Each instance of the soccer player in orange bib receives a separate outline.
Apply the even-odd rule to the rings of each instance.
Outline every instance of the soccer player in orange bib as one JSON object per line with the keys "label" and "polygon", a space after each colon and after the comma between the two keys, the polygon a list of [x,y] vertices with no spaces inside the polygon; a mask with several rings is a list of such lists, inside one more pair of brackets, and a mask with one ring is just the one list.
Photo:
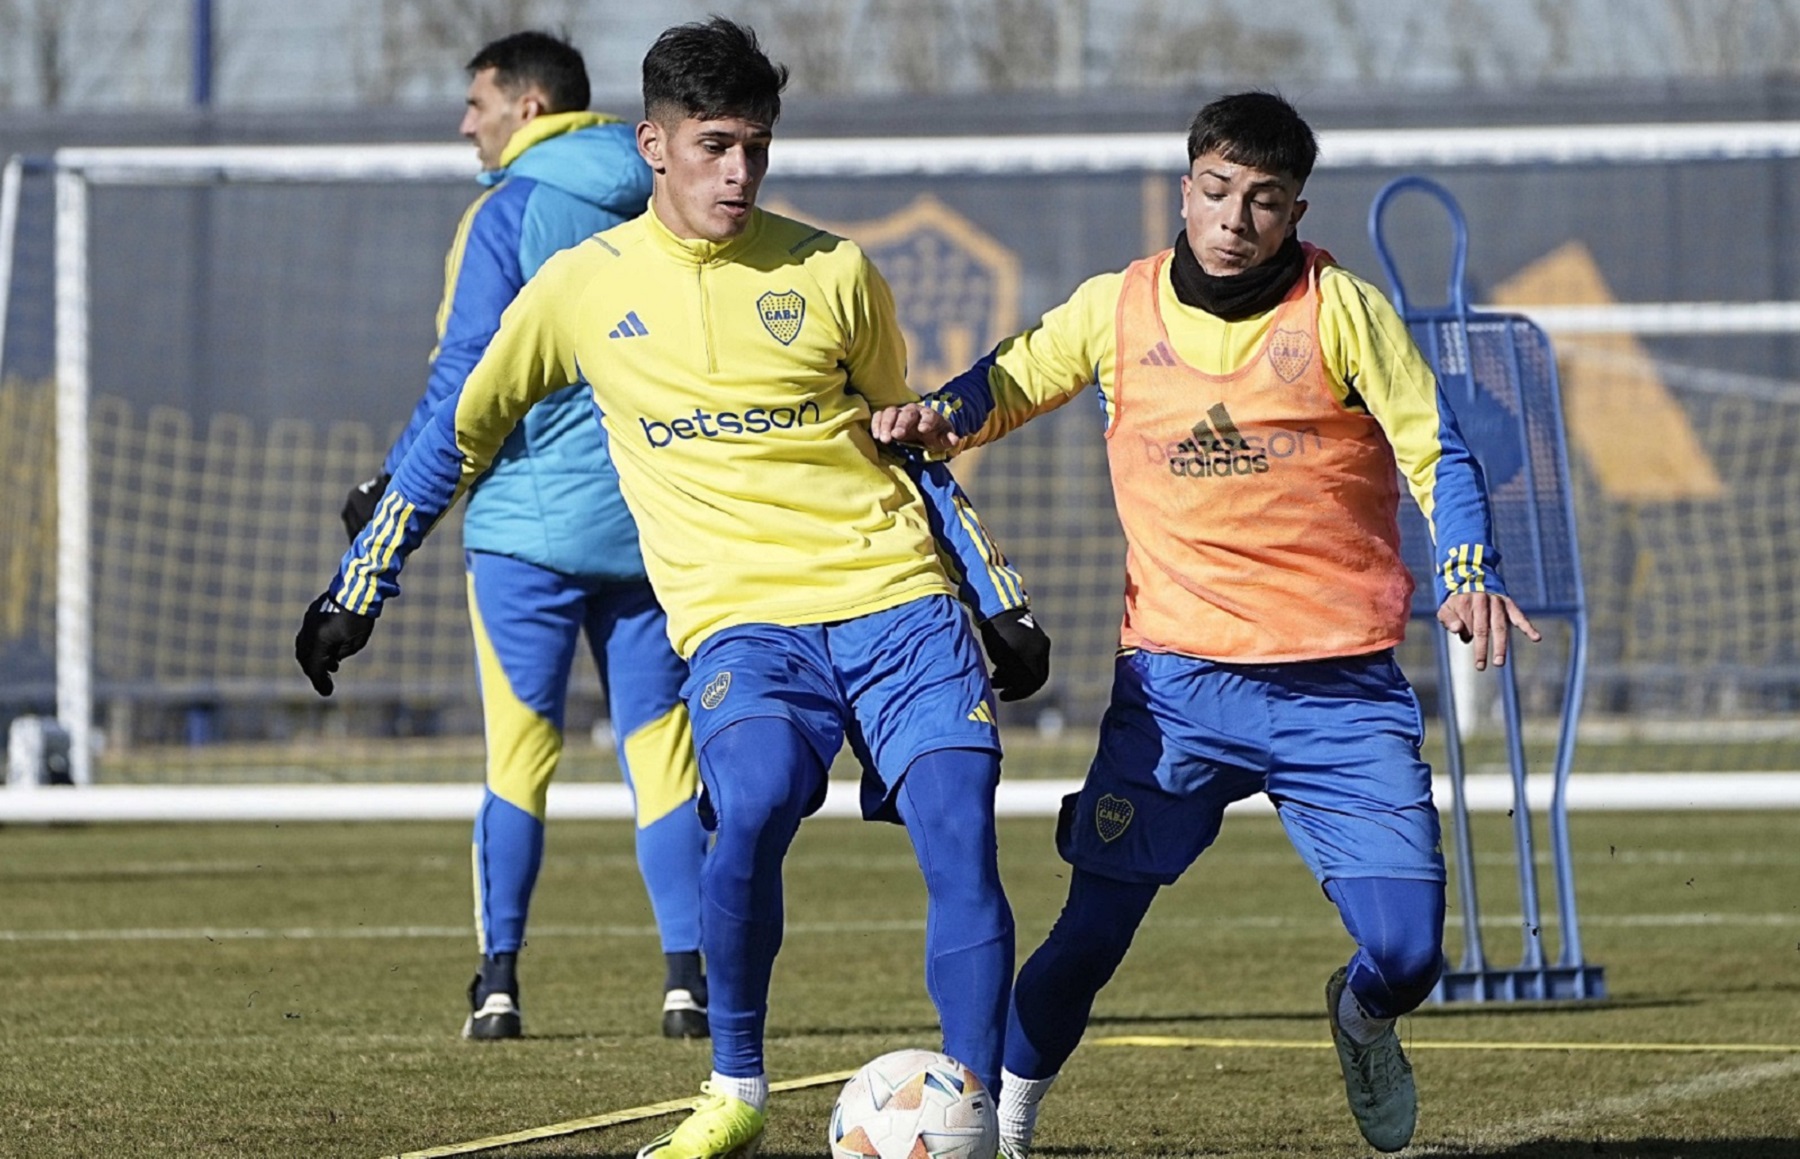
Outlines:
{"label": "soccer player in orange bib", "polygon": [[1216,838],[1226,805],[1261,791],[1273,801],[1294,847],[1338,908],[1357,951],[1326,985],[1327,1012],[1352,1111],[1366,1140],[1382,1152],[1404,1148],[1416,1126],[1416,1089],[1393,1023],[1427,997],[1441,970],[1446,876],[1417,699],[1392,656],[1404,633],[1414,584],[1399,554],[1399,477],[1429,519],[1438,548],[1439,623],[1473,646],[1476,667],[1504,663],[1511,628],[1540,637],[1501,586],[1482,479],[1429,367],[1386,297],[1296,235],[1318,146],[1309,125],[1278,95],[1249,91],[1208,103],[1190,125],[1180,233],[1173,248],[1088,281],[1033,329],[1010,339],[935,394],[874,416],[876,438],[946,451],[988,442],[1096,384],[1102,396],[1112,485],[1127,543],[1125,609],[1113,692],[1085,787],[1065,801],[1056,840],[1073,873],[1063,914],[1017,977],[1006,1036],[1001,1102],[1002,1148],[1013,1159],[1028,1152],[1040,1100],[1083,1034],[1094,997],[1116,969],[1159,888],[1176,880]]}

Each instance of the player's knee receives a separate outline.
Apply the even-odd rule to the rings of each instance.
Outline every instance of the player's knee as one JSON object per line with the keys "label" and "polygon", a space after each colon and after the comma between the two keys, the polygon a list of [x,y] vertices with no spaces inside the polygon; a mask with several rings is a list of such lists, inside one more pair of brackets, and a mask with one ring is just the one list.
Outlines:
{"label": "player's knee", "polygon": [[720,841],[796,829],[807,808],[823,785],[824,770],[816,755],[788,722],[772,718],[754,718],[729,726],[708,742],[701,755],[701,772]]}
{"label": "player's knee", "polygon": [[992,841],[993,794],[999,779],[998,755],[983,750],[945,749],[928,752],[915,759],[908,767],[898,787],[900,809],[908,824],[920,824],[950,834],[970,834],[975,841]]}
{"label": "player's knee", "polygon": [[716,829],[722,839],[730,835],[756,835],[774,830],[797,828],[806,804],[805,794],[795,778],[748,775],[731,779],[722,792],[710,790],[714,812],[717,820]]}
{"label": "player's knee", "polygon": [[1370,965],[1379,978],[1381,987],[1385,992],[1385,1004],[1393,1015],[1410,1011],[1423,1002],[1436,984],[1443,967],[1442,951],[1436,941],[1419,937],[1408,939],[1395,939],[1381,945],[1363,947]]}
{"label": "player's knee", "polygon": [[931,906],[941,914],[961,915],[954,919],[961,924],[979,919],[980,925],[991,926],[1003,912],[1010,925],[1010,910],[997,873],[983,873],[979,862],[967,862],[968,873],[957,872],[953,864],[939,859],[923,875]]}

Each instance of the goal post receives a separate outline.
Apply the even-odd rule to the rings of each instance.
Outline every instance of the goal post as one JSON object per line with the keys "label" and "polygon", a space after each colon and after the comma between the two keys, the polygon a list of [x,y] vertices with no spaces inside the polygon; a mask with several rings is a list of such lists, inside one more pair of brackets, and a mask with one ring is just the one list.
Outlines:
{"label": "goal post", "polygon": [[[43,162],[54,186],[55,712],[69,735],[74,781],[106,780],[94,757],[102,715],[149,699],[283,703],[268,726],[278,736],[389,727],[351,722],[307,701],[284,642],[339,545],[333,515],[344,488],[365,475],[420,391],[443,250],[459,210],[478,192],[466,144],[65,148]],[[777,140],[765,198],[861,241],[896,286],[919,387],[969,361],[1101,269],[1116,268],[1175,233],[1171,188],[1187,162],[1178,132],[1121,134]],[[1485,284],[1556,337],[1560,352],[1604,373],[1659,381],[1669,423],[1699,431],[1714,418],[1745,439],[1795,423],[1800,401],[1793,362],[1800,308],[1793,298],[1657,300],[1678,279],[1653,272],[1605,300],[1531,295],[1550,283],[1521,276]],[[1705,162],[1770,167],[1772,182],[1792,181],[1800,123],[1741,123],[1323,131],[1308,223],[1356,222],[1380,182],[1413,169],[1505,187],[1484,209],[1527,179],[1551,207],[1582,196],[1584,182]],[[971,461],[969,487],[1005,548],[1020,562],[1060,646],[1053,707],[1084,729],[1104,702],[1119,596],[1118,545],[1089,409],[1072,407]],[[444,528],[409,572],[408,597],[348,678],[416,716],[451,711],[450,726],[468,728],[472,687],[454,528]],[[1620,529],[1612,583],[1590,585],[1597,599],[1632,599],[1631,536],[1682,536],[1701,491],[1674,498],[1622,492],[1602,451],[1586,468],[1584,520]],[[1656,614],[1600,613],[1623,641],[1598,662],[1621,681],[1682,682],[1681,652],[1708,629],[1683,620],[1689,589],[1664,587]],[[1772,707],[1800,690],[1799,626],[1753,657],[1711,656],[1721,673],[1684,717],[1698,728],[1741,676],[1751,720],[1740,735],[1787,738]],[[0,272],[22,278],[10,229],[22,228],[17,189],[33,175],[14,158],[0,197]],[[182,349],[105,355],[115,379],[96,385],[95,342],[154,341]],[[1736,527],[1734,545],[1771,568],[1793,545]],[[1717,344],[1741,339],[1771,352],[1759,361],[1712,363]],[[1494,276],[1544,265],[1539,253],[1487,254]],[[1621,719],[1654,727],[1654,699],[1620,693]],[[7,353],[19,337],[0,328],[0,389],[20,389]],[[187,740],[215,739],[204,707],[193,709]],[[1586,394],[1590,425],[1607,423],[1605,388]],[[120,266],[119,239],[142,245],[144,269]],[[138,198],[108,213],[95,243],[98,198]],[[379,354],[367,393],[345,385]],[[1554,702],[1556,689],[1526,687],[1526,703]],[[284,372],[302,360],[322,363],[318,376]],[[156,233],[183,229],[186,248]]]}
{"label": "goal post", "polygon": [[57,496],[56,549],[56,704],[58,720],[68,737],[70,772],[74,785],[88,785],[94,780],[92,652],[93,637],[92,566],[89,513],[90,492],[89,429],[89,303],[87,257],[88,188],[80,171],[58,167],[55,176],[56,220],[56,396],[55,417]]}

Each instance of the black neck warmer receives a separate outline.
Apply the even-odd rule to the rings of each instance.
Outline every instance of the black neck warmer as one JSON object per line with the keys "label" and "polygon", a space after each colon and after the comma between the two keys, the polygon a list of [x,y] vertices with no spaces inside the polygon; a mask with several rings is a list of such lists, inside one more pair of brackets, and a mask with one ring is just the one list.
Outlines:
{"label": "black neck warmer", "polygon": [[1211,313],[1228,322],[1235,322],[1266,311],[1280,302],[1304,270],[1305,253],[1296,236],[1290,235],[1270,260],[1242,273],[1224,276],[1211,276],[1200,266],[1183,231],[1177,235],[1171,267],[1171,280],[1179,300],[1185,305]]}

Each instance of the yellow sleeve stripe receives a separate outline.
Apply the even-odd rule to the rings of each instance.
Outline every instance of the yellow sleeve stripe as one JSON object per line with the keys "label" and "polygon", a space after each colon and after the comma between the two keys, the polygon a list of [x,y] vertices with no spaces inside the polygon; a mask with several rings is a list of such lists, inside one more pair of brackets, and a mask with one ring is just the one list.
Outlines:
{"label": "yellow sleeve stripe", "polygon": [[1021,579],[1000,552],[975,511],[963,497],[958,494],[953,501],[960,522],[973,542],[985,565],[991,582],[1009,607],[1022,606],[1026,601]]}
{"label": "yellow sleeve stripe", "polygon": [[963,400],[955,395],[935,394],[921,400],[924,406],[947,419],[951,419],[963,408]]}
{"label": "yellow sleeve stripe", "polygon": [[1452,593],[1479,592],[1485,591],[1483,564],[1485,547],[1481,544],[1470,545],[1464,544],[1449,549],[1441,572],[1446,591]]}
{"label": "yellow sleeve stripe", "polygon": [[377,589],[376,577],[387,570],[404,536],[405,530],[416,508],[397,493],[390,491],[383,499],[372,522],[374,530],[368,541],[368,547],[363,554],[351,562],[346,572],[337,602],[347,610],[366,615],[373,604]]}
{"label": "yellow sleeve stripe", "polygon": [[[474,221],[482,206],[501,187],[497,185],[485,190],[466,210],[459,224],[445,259],[444,290],[437,313],[435,323],[437,340],[441,342],[451,312],[468,238]],[[439,351],[435,346],[430,357],[435,360]]]}

